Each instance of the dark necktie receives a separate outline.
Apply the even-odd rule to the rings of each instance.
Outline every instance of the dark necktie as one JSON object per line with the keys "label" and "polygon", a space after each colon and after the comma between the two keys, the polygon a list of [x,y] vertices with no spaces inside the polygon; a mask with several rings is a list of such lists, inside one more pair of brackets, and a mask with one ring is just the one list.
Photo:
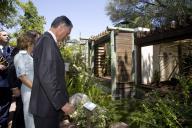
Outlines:
{"label": "dark necktie", "polygon": [[6,47],[3,47],[3,55],[6,59],[6,53],[7,55],[6,51]]}

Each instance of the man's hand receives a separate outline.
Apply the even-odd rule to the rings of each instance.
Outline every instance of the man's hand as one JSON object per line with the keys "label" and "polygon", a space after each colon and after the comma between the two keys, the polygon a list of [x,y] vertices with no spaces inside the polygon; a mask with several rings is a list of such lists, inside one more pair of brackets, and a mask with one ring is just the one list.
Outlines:
{"label": "man's hand", "polygon": [[75,110],[74,106],[72,104],[68,103],[67,103],[61,108],[63,112],[65,112],[66,115],[72,114]]}
{"label": "man's hand", "polygon": [[2,71],[6,69],[6,66],[5,66],[1,64],[0,65],[0,70]]}
{"label": "man's hand", "polygon": [[18,97],[22,94],[21,93],[18,87],[10,89],[12,90],[12,97]]}

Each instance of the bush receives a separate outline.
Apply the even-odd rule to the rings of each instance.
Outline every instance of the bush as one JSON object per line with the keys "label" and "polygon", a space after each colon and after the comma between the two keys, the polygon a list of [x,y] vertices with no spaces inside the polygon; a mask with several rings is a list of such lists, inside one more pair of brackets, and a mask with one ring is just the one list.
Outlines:
{"label": "bush", "polygon": [[162,97],[161,92],[157,91],[152,92],[146,97],[142,100],[138,101],[138,105],[136,110],[132,111],[129,117],[129,123],[130,127],[145,128],[155,127],[160,128],[175,128],[192,127],[192,122],[191,124],[192,117],[192,113],[191,115],[192,109],[192,103],[190,99],[190,93],[191,85],[191,81],[183,77],[179,79],[180,83],[179,86],[178,84],[175,90],[170,90],[169,93],[163,96]]}

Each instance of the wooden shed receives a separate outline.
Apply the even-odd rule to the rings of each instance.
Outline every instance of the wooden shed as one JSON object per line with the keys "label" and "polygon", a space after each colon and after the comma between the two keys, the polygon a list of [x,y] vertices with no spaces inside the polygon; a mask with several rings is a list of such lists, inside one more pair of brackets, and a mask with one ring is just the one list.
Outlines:
{"label": "wooden shed", "polygon": [[133,83],[134,79],[133,72],[134,71],[133,66],[133,59],[134,39],[133,29],[115,29],[107,28],[107,30],[101,33],[96,36],[91,37],[88,41],[87,47],[88,53],[87,51],[88,56],[87,60],[88,66],[92,71],[95,76],[101,79],[109,81],[109,83],[108,84],[111,90],[112,95],[116,98],[127,97],[130,95],[133,88]]}
{"label": "wooden shed", "polygon": [[[170,78],[175,71],[179,72],[183,72],[182,70],[183,66],[182,59],[186,54],[186,46],[190,46],[187,53],[192,53],[191,47],[192,45],[192,28],[191,24],[186,26],[175,28],[153,30],[149,32],[138,32],[134,29],[126,28],[107,28],[107,30],[99,34],[88,39],[87,48],[87,62],[88,67],[92,70],[93,74],[99,78],[109,81],[109,86],[111,90],[113,97],[127,97],[131,95],[135,85],[142,85],[146,76],[147,82],[150,76],[149,84],[152,82],[152,77],[156,70],[156,67],[160,73],[162,80],[166,80]],[[152,55],[146,57],[151,61],[146,63],[142,60],[145,54],[146,53],[142,53],[142,48],[152,46]],[[167,62],[163,61],[163,69],[160,65],[161,62],[159,58],[162,57],[165,61],[165,57],[170,57],[169,61],[173,61],[173,55],[177,60],[177,64],[170,62],[168,62],[172,64],[166,68],[166,64]],[[148,72],[145,73],[144,69],[152,72],[148,76]],[[173,45],[177,47],[169,48]],[[150,67],[151,69],[147,70],[149,69],[145,67]],[[144,50],[149,51],[149,48]],[[167,51],[165,48],[168,46]],[[157,67],[154,65],[158,65]]]}

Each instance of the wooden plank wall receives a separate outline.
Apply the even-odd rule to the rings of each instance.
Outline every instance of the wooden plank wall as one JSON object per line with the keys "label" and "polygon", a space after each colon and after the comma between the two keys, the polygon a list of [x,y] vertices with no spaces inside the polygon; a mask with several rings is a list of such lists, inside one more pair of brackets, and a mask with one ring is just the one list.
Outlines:
{"label": "wooden plank wall", "polygon": [[103,71],[105,60],[105,44],[103,43],[101,44],[99,44],[95,45],[94,56],[95,54],[94,65],[94,72],[95,76],[102,77],[103,75]]}
{"label": "wooden plank wall", "polygon": [[132,63],[132,33],[127,33],[119,32],[116,36],[115,40],[116,44],[116,48],[117,64],[117,75],[116,73],[117,81],[117,94],[119,94],[121,98],[122,97],[129,97],[127,96],[131,94],[130,93],[132,88],[133,82],[131,81]]}

